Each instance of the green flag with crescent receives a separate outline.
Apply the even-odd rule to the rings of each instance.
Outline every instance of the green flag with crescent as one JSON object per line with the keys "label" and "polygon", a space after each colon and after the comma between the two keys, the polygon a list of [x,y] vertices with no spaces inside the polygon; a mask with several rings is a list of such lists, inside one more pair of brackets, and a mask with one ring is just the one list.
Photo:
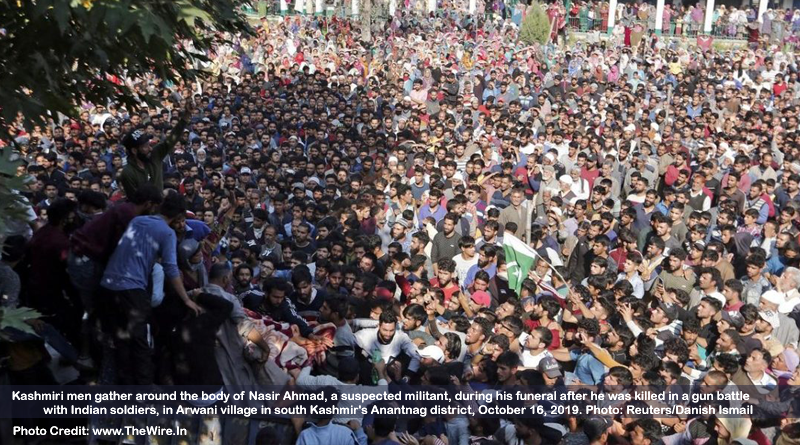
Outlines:
{"label": "green flag with crescent", "polygon": [[533,266],[538,255],[535,250],[513,235],[506,233],[503,238],[503,246],[505,255],[509,288],[513,288],[519,296],[522,286],[522,282],[528,275],[528,273]]}

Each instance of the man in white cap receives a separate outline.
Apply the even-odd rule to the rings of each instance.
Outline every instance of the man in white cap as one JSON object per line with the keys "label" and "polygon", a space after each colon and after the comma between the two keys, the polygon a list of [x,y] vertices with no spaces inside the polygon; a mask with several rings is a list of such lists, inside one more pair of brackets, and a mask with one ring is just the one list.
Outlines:
{"label": "man in white cap", "polygon": [[456,171],[449,179],[452,186],[444,190],[444,195],[447,200],[453,199],[456,194],[454,190],[457,186],[461,185],[465,185],[464,177],[462,173]]}
{"label": "man in white cap", "polygon": [[559,190],[557,196],[561,197],[564,203],[567,203],[574,199],[578,197],[575,194],[571,189],[574,183],[574,182],[571,176],[566,174],[559,177]]}
{"label": "man in white cap", "polygon": [[315,176],[311,176],[307,178],[306,177],[305,186],[307,190],[312,190],[312,191],[316,188],[321,186],[321,182],[320,179]]}
{"label": "man in white cap", "polygon": [[581,177],[581,172],[580,168],[572,168],[569,173],[570,177],[573,181],[573,184],[571,188],[577,199],[582,200],[588,199],[590,195],[591,189],[589,182]]}
{"label": "man in white cap", "polygon": [[398,242],[401,246],[403,252],[409,253],[410,249],[411,239],[407,232],[412,223],[401,217],[396,219],[393,225],[391,234],[392,236],[393,242]]}
{"label": "man in white cap", "polygon": [[780,276],[777,283],[777,290],[783,292],[786,300],[779,306],[779,312],[789,315],[793,313],[800,313],[800,291],[797,290],[800,288],[800,269],[793,267],[787,267]]}
{"label": "man in white cap", "polygon": [[536,196],[536,206],[541,205],[544,199],[543,196],[544,191],[546,190],[552,193],[556,193],[560,190],[559,181],[556,177],[556,173],[555,166],[546,164],[542,168],[542,174],[539,186],[539,191]]}
{"label": "man in white cap", "polygon": [[800,333],[796,323],[786,314],[779,313],[779,306],[785,303],[785,297],[783,293],[773,290],[764,293],[759,300],[759,311],[771,311],[777,313],[780,324],[776,329],[774,335],[779,342],[784,345],[792,345],[797,348]]}
{"label": "man in white cap", "polygon": [[770,310],[757,312],[759,317],[756,321],[755,328],[756,333],[753,337],[759,340],[765,349],[772,350],[777,346],[781,346],[774,333],[779,329],[781,324],[779,318],[779,313]]}
{"label": "man in white cap", "polygon": [[440,347],[433,345],[424,348],[419,351],[420,363],[421,366],[428,367],[443,363],[445,358],[444,353]]}

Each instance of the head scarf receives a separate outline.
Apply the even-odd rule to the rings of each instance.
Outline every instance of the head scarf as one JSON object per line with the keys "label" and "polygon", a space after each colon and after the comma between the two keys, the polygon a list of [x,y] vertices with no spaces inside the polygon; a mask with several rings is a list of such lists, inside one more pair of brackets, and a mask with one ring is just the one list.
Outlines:
{"label": "head scarf", "polygon": [[719,417],[718,420],[729,433],[730,435],[728,440],[718,439],[718,445],[727,445],[731,443],[736,439],[745,438],[749,435],[752,426],[752,422],[749,418],[745,417],[730,418],[726,417]]}

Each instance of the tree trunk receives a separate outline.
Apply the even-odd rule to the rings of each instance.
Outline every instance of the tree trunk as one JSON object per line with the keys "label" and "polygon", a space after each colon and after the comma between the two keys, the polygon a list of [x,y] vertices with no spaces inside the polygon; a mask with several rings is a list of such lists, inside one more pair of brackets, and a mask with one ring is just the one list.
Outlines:
{"label": "tree trunk", "polygon": [[365,42],[371,42],[372,38],[371,36],[372,16],[372,0],[362,0],[362,5],[360,13],[361,26],[362,38]]}

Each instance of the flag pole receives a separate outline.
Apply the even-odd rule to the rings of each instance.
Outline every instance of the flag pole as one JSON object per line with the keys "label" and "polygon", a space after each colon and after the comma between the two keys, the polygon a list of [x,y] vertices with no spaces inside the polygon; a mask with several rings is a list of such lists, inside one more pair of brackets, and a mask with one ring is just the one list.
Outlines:
{"label": "flag pole", "polygon": [[537,253],[537,257],[544,261],[547,266],[563,281],[568,288],[570,288],[569,283],[557,270],[544,256],[538,255],[538,251]]}
{"label": "flag pole", "polygon": [[[548,259],[538,253],[534,248],[530,246],[530,243],[528,243],[527,246],[533,250],[534,258],[540,259],[545,262],[545,263],[570,289],[569,283],[556,269],[548,260]],[[528,237],[530,240],[530,228],[528,231]],[[508,234],[512,237],[517,238],[512,235]],[[535,269],[532,266],[531,270]],[[523,277],[520,281],[524,280]],[[517,240],[521,242],[523,240]]]}
{"label": "flag pole", "polygon": [[540,257],[555,274],[564,282],[568,289],[572,289],[569,283],[557,270],[548,260],[541,256]]}
{"label": "flag pole", "polygon": [[[528,246],[530,246],[532,229],[531,227],[532,223],[531,219],[532,213],[531,204],[536,201],[532,200],[528,200],[526,204],[526,242]],[[535,200],[535,193],[534,198]]]}
{"label": "flag pole", "polygon": [[[532,248],[531,244],[532,224],[531,217],[532,219],[532,209],[530,208],[535,202],[535,194],[533,199],[527,201],[526,216],[526,244]],[[540,255],[536,255],[543,260],[554,273],[556,273],[563,282],[568,283],[564,278],[547,259]]]}

